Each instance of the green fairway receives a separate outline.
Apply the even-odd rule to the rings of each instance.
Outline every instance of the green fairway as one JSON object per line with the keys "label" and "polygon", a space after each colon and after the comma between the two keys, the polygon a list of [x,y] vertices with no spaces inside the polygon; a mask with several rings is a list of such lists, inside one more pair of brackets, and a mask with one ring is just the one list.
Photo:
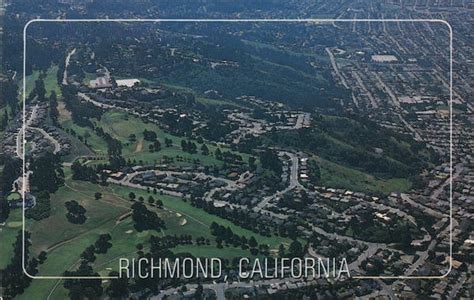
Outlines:
{"label": "green fairway", "polygon": [[[155,197],[163,201],[165,207],[175,212],[179,213],[187,219],[196,221],[200,231],[200,236],[205,236],[209,230],[209,226],[214,222],[224,226],[229,226],[233,232],[239,235],[243,235],[247,237],[254,236],[260,244],[269,244],[271,248],[276,249],[282,243],[289,244],[291,239],[274,236],[270,237],[266,237],[243,228],[234,224],[230,221],[215,215],[210,214],[199,208],[193,207],[190,203],[178,198],[166,195],[160,195]],[[124,198],[128,196],[129,192],[133,191],[137,197],[142,196],[146,199],[148,196],[147,192],[143,190],[138,190],[116,185],[111,185],[110,187],[114,192],[123,196]],[[187,227],[184,226],[183,229]]]}
{"label": "green fairway", "polygon": [[57,81],[57,73],[59,68],[57,65],[53,65],[47,70],[45,78],[43,79],[44,81],[46,92],[46,93],[47,98],[51,93],[53,90],[59,98],[60,94],[61,96],[61,91]]}
{"label": "green fairway", "polygon": [[[124,158],[139,161],[146,163],[153,163],[158,161],[163,158],[168,157],[175,158],[175,164],[180,165],[189,165],[193,163],[193,160],[199,160],[202,165],[221,165],[224,163],[216,159],[212,154],[218,147],[207,142],[206,144],[211,154],[206,156],[199,153],[192,154],[182,151],[181,146],[181,141],[183,138],[172,135],[161,129],[158,125],[144,122],[140,119],[124,112],[116,111],[107,111],[102,117],[100,121],[96,121],[96,125],[101,127],[108,133],[123,143],[123,154]],[[153,143],[143,140],[143,130],[150,130],[155,132],[161,144],[161,150],[156,152],[149,152],[149,145]],[[172,140],[174,144],[170,147],[166,147],[164,143],[165,138]],[[249,155],[238,153],[242,158],[247,163]],[[129,138],[133,133],[136,137],[136,142],[130,142]],[[175,157],[179,157],[185,158],[183,160],[177,161]],[[227,148],[221,147],[221,150],[231,151]]]}
{"label": "green fairway", "polygon": [[[46,92],[45,96],[48,98],[53,90],[56,93],[58,97],[62,94],[59,86],[57,82],[57,78],[58,66],[53,64],[44,74],[43,80],[45,87]],[[34,70],[31,75],[26,76],[26,94],[28,97],[33,90],[35,86],[35,82],[39,77],[41,73],[37,70]],[[21,92],[20,96],[20,100],[22,100],[23,95]]]}
{"label": "green fairway", "polygon": [[[254,236],[260,244],[269,244],[271,249],[275,250],[282,243],[288,246],[290,240],[277,237],[265,237],[235,225],[229,221],[210,214],[200,209],[193,207],[187,202],[175,197],[164,195],[154,195],[154,199],[163,200],[164,208],[147,205],[149,209],[155,211],[165,221],[166,229],[161,231],[150,231],[138,232],[134,229],[132,218],[126,217],[131,203],[128,199],[128,195],[132,190],[138,197],[142,196],[146,199],[150,194],[145,191],[114,185],[104,187],[86,182],[70,180],[71,172],[69,168],[65,168],[66,184],[55,193],[51,195],[51,216],[40,221],[27,220],[27,227],[32,235],[32,242],[31,253],[37,256],[40,251],[48,251],[48,257],[44,264],[39,266],[39,276],[59,276],[66,270],[75,268],[84,249],[95,242],[101,233],[110,233],[112,237],[112,246],[106,254],[97,254],[97,259],[94,263],[94,269],[101,274],[105,275],[112,270],[117,270],[119,257],[127,257],[132,258],[136,256],[137,244],[143,244],[145,251],[149,246],[149,239],[151,235],[161,236],[165,235],[191,235],[194,241],[197,237],[203,237],[210,240],[210,245],[182,245],[172,249],[176,253],[184,252],[203,257],[215,256],[230,259],[234,257],[251,256],[249,250],[231,247],[219,249],[215,246],[215,237],[211,235],[209,226],[213,221],[229,227],[237,234],[249,237]],[[60,299],[68,292],[56,280],[35,280],[19,299],[29,299],[33,296],[46,299],[53,289],[52,299]],[[82,225],[69,223],[65,217],[66,210],[63,202],[74,199],[86,208],[88,220]],[[3,231],[4,239],[14,241],[16,230]],[[102,199],[96,201],[93,194],[99,190],[102,194]],[[2,258],[2,264],[6,264],[10,258]],[[10,221],[17,221],[13,214]]]}
{"label": "green fairway", "polygon": [[11,211],[8,218],[3,226],[0,226],[0,241],[1,239],[0,248],[0,269],[4,269],[10,262],[13,255],[13,246],[12,246],[15,241],[18,234],[21,230],[22,220],[22,213],[21,209],[16,209]]}
{"label": "green fairway", "polygon": [[[128,211],[128,205],[121,200],[111,195],[104,195],[101,200],[94,200],[94,193],[100,190],[99,186],[84,182],[76,181],[72,182],[67,182],[68,186],[61,187],[56,193],[51,195],[51,213],[50,217],[39,221],[33,222],[29,230],[32,234],[31,238],[33,243],[32,249],[37,253],[43,250],[46,250],[59,243],[67,241],[80,235],[87,235],[88,232],[97,228],[110,221],[115,221],[124,213]],[[83,224],[72,224],[66,218],[66,209],[64,203],[71,200],[75,200],[87,210],[86,215],[88,220]]]}
{"label": "green fairway", "polygon": [[20,200],[21,198],[21,197],[20,193],[16,192],[12,192],[14,193],[10,193],[7,197],[6,199],[10,201],[13,200]]}

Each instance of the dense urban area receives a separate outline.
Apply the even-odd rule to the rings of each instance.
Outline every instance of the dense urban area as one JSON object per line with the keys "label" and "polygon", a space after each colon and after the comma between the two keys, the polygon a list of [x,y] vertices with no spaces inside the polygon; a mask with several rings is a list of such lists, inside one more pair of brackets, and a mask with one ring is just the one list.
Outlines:
{"label": "dense urban area", "polygon": [[[162,1],[29,0],[1,1],[0,194],[0,248],[1,296],[6,299],[282,299],[470,299],[474,298],[473,269],[474,132],[472,23],[474,2],[465,0],[437,1],[427,0],[371,1],[366,0],[268,1]],[[223,260],[222,276],[211,279],[202,274],[194,278],[124,278],[118,267],[120,258],[215,258]],[[281,276],[265,276],[254,261],[269,261],[265,268],[273,275],[278,269],[277,261],[300,261],[314,257],[323,262],[346,260],[351,275],[337,276],[326,270],[322,276],[293,276],[290,269]],[[122,19],[151,19],[155,18],[234,19],[305,19],[291,22],[128,22]],[[23,75],[23,28],[32,19],[105,19],[101,22],[32,21],[26,28],[26,71]],[[250,259],[244,270],[253,273],[252,279],[239,277],[239,258]],[[450,56],[451,27],[453,35],[453,60]]]}

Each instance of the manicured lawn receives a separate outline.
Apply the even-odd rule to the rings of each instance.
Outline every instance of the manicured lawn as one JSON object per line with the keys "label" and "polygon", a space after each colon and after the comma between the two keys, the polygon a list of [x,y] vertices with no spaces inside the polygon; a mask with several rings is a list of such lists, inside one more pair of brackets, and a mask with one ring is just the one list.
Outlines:
{"label": "manicured lawn", "polygon": [[[45,87],[46,93],[45,97],[49,97],[53,90],[59,97],[61,95],[61,91],[57,82],[57,77],[58,65],[52,65],[46,72],[43,80]],[[35,86],[35,82],[39,77],[41,71],[35,70],[30,75],[26,76],[26,94],[28,97],[33,90]],[[23,100],[21,92],[20,100]],[[19,88],[22,88],[21,84]]]}
{"label": "manicured lawn", "polygon": [[[32,248],[36,254],[50,247],[55,244],[81,235],[80,241],[82,239],[82,235],[87,236],[90,231],[100,227],[108,222],[115,221],[123,214],[128,211],[129,205],[122,200],[112,195],[104,195],[101,200],[94,200],[94,193],[100,190],[100,186],[89,183],[77,181],[68,181],[67,183],[71,187],[63,186],[56,193],[51,195],[51,214],[49,218],[34,222],[28,230],[32,232]],[[66,209],[64,203],[71,200],[75,200],[83,206],[87,211],[86,213],[87,219],[84,224],[72,224],[66,218]]]}
{"label": "manicured lawn", "polygon": [[[192,154],[182,151],[181,146],[181,140],[184,139],[164,132],[157,124],[147,123],[136,117],[120,111],[108,111],[102,117],[100,121],[96,123],[115,138],[121,141],[123,145],[122,153],[125,158],[148,163],[153,163],[165,157],[175,158],[176,165],[188,165],[192,164],[194,159],[198,159],[202,165],[222,165],[222,161],[217,160],[212,154],[218,147],[207,142],[206,144],[211,154],[206,156],[201,154],[199,149],[201,145],[195,142],[198,147],[198,153]],[[158,139],[161,144],[161,150],[153,153],[149,151],[149,145],[153,143],[143,140],[143,130],[153,130],[157,135]],[[173,140],[173,145],[167,148],[164,143],[165,138]],[[136,138],[136,142],[129,142],[129,135],[135,134]],[[242,157],[243,161],[247,163],[249,155],[239,153]],[[176,161],[177,155],[186,159],[183,161]],[[229,148],[221,147],[222,151],[229,151]]]}
{"label": "manicured lawn", "polygon": [[12,246],[15,241],[18,234],[21,230],[22,222],[22,218],[21,209],[16,209],[11,211],[6,221],[4,226],[0,226],[0,269],[4,269],[10,262],[13,255],[13,246]]}
{"label": "manicured lawn", "polygon": [[[154,195],[155,198],[162,200],[165,207],[184,216],[188,221],[193,220],[197,222],[200,234],[199,236],[204,236],[209,230],[210,225],[214,222],[224,226],[229,226],[233,232],[241,236],[243,235],[247,237],[254,236],[259,243],[269,244],[273,249],[277,249],[281,243],[287,244],[291,243],[289,239],[275,236],[269,237],[265,237],[236,225],[229,221],[215,215],[210,214],[199,208],[193,207],[190,203],[178,198],[166,195]],[[110,188],[114,190],[117,194],[123,195],[124,198],[127,198],[130,191],[133,191],[137,197],[142,196],[147,199],[149,194],[143,190],[138,190],[116,185],[111,185]]]}
{"label": "manicured lawn", "polygon": [[61,91],[57,81],[57,77],[58,67],[57,65],[53,65],[48,69],[46,73],[46,77],[43,80],[45,85],[46,93],[47,98],[51,93],[53,90],[59,98],[60,94],[61,96]]}
{"label": "manicured lawn", "polygon": [[7,200],[19,200],[21,199],[21,195],[17,192],[12,192],[14,193],[11,193],[7,196]]}

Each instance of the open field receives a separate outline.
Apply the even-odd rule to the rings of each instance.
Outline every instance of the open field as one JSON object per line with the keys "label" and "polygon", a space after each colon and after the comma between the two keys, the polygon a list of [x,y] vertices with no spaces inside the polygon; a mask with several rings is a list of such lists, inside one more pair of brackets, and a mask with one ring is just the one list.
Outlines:
{"label": "open field", "polygon": [[319,157],[316,157],[321,169],[321,180],[320,185],[325,186],[348,189],[353,191],[368,192],[374,192],[388,194],[394,191],[403,192],[407,191],[411,186],[411,182],[405,178],[401,178],[381,179],[369,174],[328,161]]}

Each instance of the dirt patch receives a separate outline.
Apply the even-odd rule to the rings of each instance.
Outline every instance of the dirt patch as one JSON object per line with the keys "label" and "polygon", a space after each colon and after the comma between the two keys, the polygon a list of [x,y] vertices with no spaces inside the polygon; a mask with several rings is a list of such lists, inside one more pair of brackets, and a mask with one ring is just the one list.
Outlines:
{"label": "dirt patch", "polygon": [[144,141],[142,138],[141,140],[137,142],[134,152],[135,153],[142,152],[143,150],[144,145]]}
{"label": "dirt patch", "polygon": [[59,101],[58,104],[58,111],[61,119],[64,120],[70,120],[71,118],[71,112],[65,107],[65,103],[63,101]]}

